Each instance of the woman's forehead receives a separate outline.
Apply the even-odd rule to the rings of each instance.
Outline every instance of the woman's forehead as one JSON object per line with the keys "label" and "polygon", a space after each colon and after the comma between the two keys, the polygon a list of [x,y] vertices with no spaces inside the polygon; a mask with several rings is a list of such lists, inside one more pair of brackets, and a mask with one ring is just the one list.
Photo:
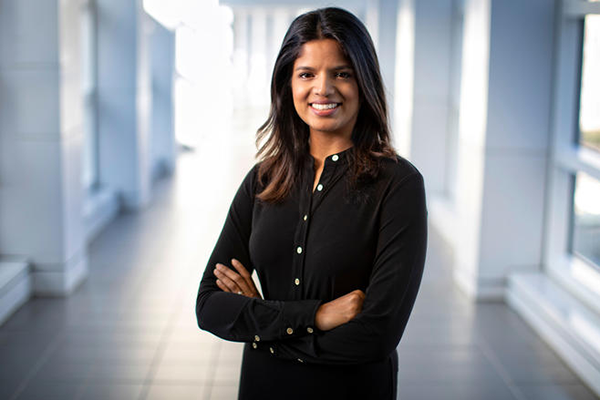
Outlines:
{"label": "woman's forehead", "polygon": [[298,55],[295,61],[295,65],[297,66],[302,63],[306,62],[311,63],[332,63],[345,64],[345,66],[350,67],[351,65],[345,54],[344,50],[339,42],[333,39],[317,39],[304,43],[301,47]]}

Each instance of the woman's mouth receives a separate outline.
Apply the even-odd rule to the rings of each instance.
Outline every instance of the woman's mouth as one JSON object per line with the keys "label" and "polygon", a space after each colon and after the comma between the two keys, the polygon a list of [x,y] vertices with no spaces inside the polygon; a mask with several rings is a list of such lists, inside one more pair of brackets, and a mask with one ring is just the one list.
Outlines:
{"label": "woman's mouth", "polygon": [[330,110],[335,108],[342,104],[340,103],[309,103],[310,106],[315,109],[321,111],[326,110]]}
{"label": "woman's mouth", "polygon": [[311,110],[316,116],[323,117],[329,116],[335,113],[339,107],[343,103],[335,103],[309,103]]}

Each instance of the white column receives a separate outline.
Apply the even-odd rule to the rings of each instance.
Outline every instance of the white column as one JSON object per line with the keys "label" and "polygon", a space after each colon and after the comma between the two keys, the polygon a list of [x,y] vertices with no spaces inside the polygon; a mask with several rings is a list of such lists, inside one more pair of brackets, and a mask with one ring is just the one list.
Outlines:
{"label": "white column", "polygon": [[379,34],[380,4],[380,0],[365,0],[365,25],[369,31],[373,42],[377,50],[379,51]]}
{"label": "white column", "polygon": [[432,0],[427,2],[415,1],[415,16],[414,71],[412,123],[412,137],[410,149],[410,156],[426,178],[426,186],[429,193],[437,193],[444,190],[445,162],[447,147],[449,102],[452,0]]}
{"label": "white column", "polygon": [[234,101],[234,105],[245,104],[246,98],[246,87],[249,74],[249,15],[245,8],[239,7],[234,8],[234,40],[233,67],[234,73],[232,79]]}
{"label": "white column", "polygon": [[[467,0],[465,7],[462,66],[462,77],[457,156],[456,206],[452,214],[447,213],[432,200],[430,219],[452,244],[455,256],[454,265],[455,279],[461,288],[473,298],[503,298],[508,273],[539,269],[541,263],[545,182],[550,113],[553,25],[553,9],[544,1],[529,2],[525,7],[520,1]],[[435,141],[435,136],[429,135],[431,141]]]}
{"label": "white column", "polygon": [[414,73],[415,21],[414,0],[399,0],[398,4],[396,40],[395,46],[394,83],[392,90],[394,95],[394,105],[392,109],[393,117],[393,131],[395,147],[400,154],[406,157],[410,157],[410,152],[412,136],[413,99]]}
{"label": "white column", "polygon": [[[292,14],[288,8],[277,8],[271,13],[272,25],[270,40],[269,53],[269,73],[273,70],[274,63],[281,47],[285,35],[292,21]],[[269,74],[269,83],[271,77]]]}
{"label": "white column", "polygon": [[386,95],[388,102],[388,111],[390,118],[390,127],[394,128],[395,122],[395,116],[393,111],[395,106],[395,98],[394,94],[395,82],[396,42],[398,29],[397,22],[398,6],[399,0],[379,0],[379,14],[377,27],[378,43],[378,47],[377,52]]}
{"label": "white column", "polygon": [[173,89],[175,50],[175,33],[153,22],[154,26],[150,36],[152,88],[151,99],[152,103],[151,128],[151,153],[153,176],[159,176],[165,173],[169,174],[174,171],[176,160],[176,143],[174,133],[173,96]]}
{"label": "white column", "polygon": [[149,124],[151,101],[148,44],[147,21],[148,17],[143,10],[141,0],[98,0],[98,85],[99,107],[98,114],[100,177],[101,183],[117,190],[125,208],[136,209],[142,207],[148,203],[150,195]]}
{"label": "white column", "polygon": [[35,294],[64,295],[72,291],[87,275],[87,257],[82,207],[83,189],[81,176],[83,144],[83,103],[81,83],[80,1],[72,0],[35,2],[16,0],[4,0],[1,6],[0,21],[0,251],[4,254],[25,256],[32,263],[33,287]]}
{"label": "white column", "polygon": [[269,90],[268,92],[269,73],[267,70],[267,13],[265,8],[259,7],[251,8],[250,16],[251,30],[251,45],[249,57],[250,63],[250,69],[248,86],[250,94],[250,101],[253,106],[262,106],[269,103]]}

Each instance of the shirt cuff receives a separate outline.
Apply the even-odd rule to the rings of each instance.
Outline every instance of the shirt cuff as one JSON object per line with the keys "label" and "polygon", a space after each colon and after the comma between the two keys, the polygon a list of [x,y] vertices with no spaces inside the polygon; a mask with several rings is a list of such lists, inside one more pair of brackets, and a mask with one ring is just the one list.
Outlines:
{"label": "shirt cuff", "polygon": [[282,312],[282,324],[281,328],[282,332],[282,338],[294,338],[308,334],[312,334],[315,330],[315,318],[318,307],[322,304],[322,300],[299,300],[297,301],[288,301],[284,302],[284,306]]}

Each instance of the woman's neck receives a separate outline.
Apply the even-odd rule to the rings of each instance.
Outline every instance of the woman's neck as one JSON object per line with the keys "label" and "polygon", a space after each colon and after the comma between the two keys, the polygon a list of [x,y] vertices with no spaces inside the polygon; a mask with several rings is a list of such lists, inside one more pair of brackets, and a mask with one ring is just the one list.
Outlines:
{"label": "woman's neck", "polygon": [[310,153],[315,160],[316,167],[322,166],[325,158],[330,155],[341,152],[353,146],[353,141],[349,138],[337,136],[329,136],[314,134],[311,132],[309,142]]}

